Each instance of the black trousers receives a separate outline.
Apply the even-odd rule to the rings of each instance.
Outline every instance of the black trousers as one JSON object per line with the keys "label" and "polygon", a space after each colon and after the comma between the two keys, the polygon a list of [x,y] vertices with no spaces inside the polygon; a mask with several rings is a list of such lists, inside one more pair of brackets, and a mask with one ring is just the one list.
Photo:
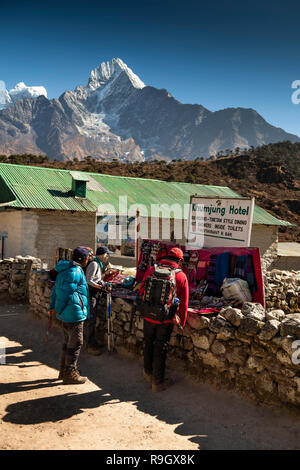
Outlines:
{"label": "black trousers", "polygon": [[90,295],[90,315],[88,320],[87,321],[87,344],[90,346],[94,346],[94,348],[97,344],[97,342],[95,336],[96,320],[97,316],[98,296],[98,295],[93,294],[95,295]]}
{"label": "black trousers", "polygon": [[89,294],[90,302],[89,317],[86,322],[85,329],[85,341],[88,346],[97,347],[99,346],[95,333],[96,331],[96,322],[99,304],[103,296],[102,292],[95,288],[89,287]]}
{"label": "black trousers", "polygon": [[147,374],[152,374],[153,382],[156,384],[162,383],[164,379],[167,350],[168,345],[173,329],[174,325],[170,323],[166,324],[157,324],[144,320],[144,369]]}

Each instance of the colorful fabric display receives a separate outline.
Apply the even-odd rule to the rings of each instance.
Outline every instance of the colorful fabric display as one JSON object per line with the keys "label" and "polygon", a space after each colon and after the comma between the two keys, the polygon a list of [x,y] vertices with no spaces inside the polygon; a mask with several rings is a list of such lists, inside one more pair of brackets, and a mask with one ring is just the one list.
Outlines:
{"label": "colorful fabric display", "polygon": [[197,281],[204,280],[206,279],[208,264],[210,263],[207,261],[198,261],[196,273],[196,279]]}
{"label": "colorful fabric display", "polygon": [[217,295],[218,287],[216,283],[216,271],[217,255],[214,255],[214,254],[210,256],[210,259],[207,271],[207,276],[208,286],[207,291],[213,295]]}
{"label": "colorful fabric display", "polygon": [[236,258],[235,266],[233,274],[234,277],[238,277],[248,282],[249,288],[252,293],[257,291],[257,284],[255,278],[253,258],[251,254],[250,255],[246,255],[238,256]]}
{"label": "colorful fabric display", "polygon": [[216,264],[216,268],[215,279],[216,283],[219,288],[222,284],[224,279],[229,276],[230,260],[230,252],[226,252],[219,254],[217,257]]}

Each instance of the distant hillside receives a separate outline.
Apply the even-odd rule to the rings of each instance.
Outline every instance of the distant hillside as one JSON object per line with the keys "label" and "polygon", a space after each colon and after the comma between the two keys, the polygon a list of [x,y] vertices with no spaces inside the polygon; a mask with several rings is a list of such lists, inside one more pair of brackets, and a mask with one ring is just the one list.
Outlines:
{"label": "distant hillside", "polygon": [[265,209],[277,217],[296,224],[296,227],[280,229],[280,241],[300,241],[300,143],[292,143],[288,141],[255,148],[239,153],[239,149],[234,153],[227,155],[219,155],[217,159],[206,161],[174,161],[170,163],[163,161],[144,162],[127,164],[115,160],[111,162],[100,162],[88,156],[81,162],[68,162],[47,161],[47,157],[30,155],[14,155],[8,156],[0,155],[0,162],[6,162],[71,170],[76,170],[115,175],[157,179],[171,181],[227,186],[244,196],[254,196],[258,205]]}

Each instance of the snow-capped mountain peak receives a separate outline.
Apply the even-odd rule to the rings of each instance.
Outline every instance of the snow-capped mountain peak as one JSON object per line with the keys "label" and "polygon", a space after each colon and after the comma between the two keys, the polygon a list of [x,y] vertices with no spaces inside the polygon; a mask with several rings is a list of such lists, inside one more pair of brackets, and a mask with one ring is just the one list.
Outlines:
{"label": "snow-capped mountain peak", "polygon": [[125,72],[133,87],[138,89],[142,89],[146,86],[140,79],[119,57],[110,61],[100,63],[100,65],[91,71],[89,79],[87,86],[90,90],[95,90],[102,87],[106,85],[109,81],[114,80],[123,72]]}
{"label": "snow-capped mountain peak", "polygon": [[0,110],[5,108],[6,107],[11,103],[11,99],[7,90],[6,89],[5,83],[1,80],[0,81]]}
{"label": "snow-capped mountain peak", "polygon": [[26,86],[24,82],[19,82],[17,85],[8,92],[12,102],[14,102],[20,99],[25,98],[35,98],[41,95],[45,96],[47,99],[47,92],[44,86]]}

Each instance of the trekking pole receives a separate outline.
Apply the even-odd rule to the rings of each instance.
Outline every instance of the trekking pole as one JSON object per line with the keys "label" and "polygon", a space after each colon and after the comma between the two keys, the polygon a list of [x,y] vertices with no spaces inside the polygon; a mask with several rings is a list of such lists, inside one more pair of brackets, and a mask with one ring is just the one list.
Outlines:
{"label": "trekking pole", "polygon": [[110,294],[108,292],[107,294],[107,328],[108,346],[108,350],[110,353],[111,349],[111,330],[110,313],[110,305],[109,298]]}
{"label": "trekking pole", "polygon": [[109,294],[109,299],[110,313],[111,331],[111,340],[112,352],[114,349],[114,328],[113,321],[112,304],[112,296],[110,292]]}
{"label": "trekking pole", "polygon": [[48,314],[48,326],[46,332],[45,338],[45,342],[48,342],[49,338],[49,334],[52,327],[52,311],[49,311]]}

